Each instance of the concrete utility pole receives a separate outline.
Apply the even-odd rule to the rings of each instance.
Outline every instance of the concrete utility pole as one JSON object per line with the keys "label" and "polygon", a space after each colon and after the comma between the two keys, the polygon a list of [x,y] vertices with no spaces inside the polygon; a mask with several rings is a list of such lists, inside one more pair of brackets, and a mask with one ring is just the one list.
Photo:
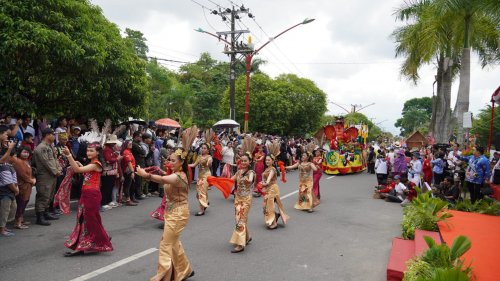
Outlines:
{"label": "concrete utility pole", "polygon": [[[230,103],[230,119],[235,120],[235,89],[236,69],[235,69],[237,60],[236,59],[236,55],[242,53],[242,54],[248,52],[248,50],[242,51],[242,44],[238,45],[237,41],[242,34],[251,32],[248,30],[235,30],[235,20],[240,18],[239,13],[249,13],[249,9],[244,8],[243,6],[236,10],[233,5],[232,9],[227,8],[227,9],[223,11],[219,11],[219,14],[223,17],[223,21],[226,16],[230,16],[231,24],[231,31],[219,32],[215,33],[220,37],[230,35],[231,39],[230,44],[230,49],[225,49],[224,53],[228,54],[230,57],[230,74],[229,79],[230,85],[230,91],[229,95]],[[249,16],[253,16],[250,13]]]}

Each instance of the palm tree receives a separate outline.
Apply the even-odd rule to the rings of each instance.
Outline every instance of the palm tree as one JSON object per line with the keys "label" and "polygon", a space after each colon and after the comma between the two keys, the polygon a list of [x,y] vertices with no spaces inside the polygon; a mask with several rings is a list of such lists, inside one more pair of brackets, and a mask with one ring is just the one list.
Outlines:
{"label": "palm tree", "polygon": [[398,20],[410,22],[408,24],[395,30],[392,35],[395,39],[397,44],[396,51],[396,57],[404,56],[405,60],[401,68],[401,74],[411,80],[416,84],[419,78],[418,71],[422,65],[434,62],[437,66],[436,80],[437,82],[437,94],[433,99],[433,107],[430,125],[430,131],[438,142],[447,142],[451,131],[450,123],[451,117],[451,111],[450,107],[452,78],[457,66],[453,63],[456,59],[456,37],[454,32],[455,26],[454,22],[449,14],[443,15],[438,15],[436,10],[431,1],[415,1],[413,2],[407,2],[399,9],[395,13]]}
{"label": "palm tree", "polygon": [[[498,50],[500,32],[499,25],[499,0],[482,0],[483,6],[497,12],[484,13],[474,12],[475,17],[468,25],[464,25],[461,17],[456,16],[458,2],[480,2],[481,0],[421,0],[407,2],[395,13],[398,19],[408,21],[408,24],[395,30],[392,35],[397,41],[396,56],[406,56],[401,69],[401,74],[416,83],[419,77],[418,70],[424,64],[434,61],[437,66],[437,95],[433,100],[433,112],[431,120],[430,130],[438,142],[448,142],[453,127],[450,107],[452,79],[460,65],[463,69],[467,69],[467,63],[469,73],[461,76],[461,81],[468,75],[470,84],[470,50],[462,52],[461,43],[466,42],[477,52],[484,66],[494,61],[498,61],[500,57]],[[469,98],[467,89],[467,96],[458,94],[457,105],[466,105],[468,111],[468,102]],[[459,117],[457,121],[461,124],[463,119]],[[469,54],[464,60],[464,52]],[[458,58],[461,52],[462,58]],[[460,110],[466,108],[461,106]],[[471,38],[470,34],[475,34]]]}
{"label": "palm tree", "polygon": [[471,47],[479,53],[483,67],[489,63],[500,58],[499,46],[500,30],[500,1],[496,0],[436,0],[435,5],[441,14],[447,14],[452,13],[456,18],[461,20],[463,26],[461,35],[463,38],[463,47],[460,60],[461,64],[459,86],[456,105],[455,103],[454,113],[457,123],[457,142],[463,143],[463,114],[469,110],[470,88],[470,59]]}

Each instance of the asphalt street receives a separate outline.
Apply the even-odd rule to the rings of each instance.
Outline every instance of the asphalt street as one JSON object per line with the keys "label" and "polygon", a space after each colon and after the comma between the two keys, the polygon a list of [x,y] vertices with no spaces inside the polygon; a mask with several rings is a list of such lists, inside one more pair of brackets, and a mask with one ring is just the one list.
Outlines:
{"label": "asphalt street", "polygon": [[[390,250],[392,237],[400,235],[401,206],[372,198],[372,191],[376,181],[375,175],[365,173],[343,176],[323,175],[321,182],[322,203],[313,214],[296,210],[292,207],[297,199],[297,172],[287,173],[288,183],[279,183],[284,205],[290,218],[287,226],[272,230],[266,229],[263,221],[262,198],[254,198],[248,225],[253,240],[243,253],[231,254],[232,245],[228,242],[235,224],[232,198],[225,200],[215,187],[209,191],[210,206],[204,216],[198,217],[192,216],[181,237],[184,248],[196,274],[191,280],[239,280],[243,281],[274,280],[300,281],[307,280],[385,280],[385,270]],[[149,213],[160,204],[161,198],[147,198],[135,207],[119,207],[101,214],[105,228],[113,238],[114,251],[110,253],[94,254],[68,258],[62,257],[65,251],[64,242],[74,227],[76,212],[74,203],[72,213],[61,218],[48,227],[33,225],[27,230],[15,230],[16,237],[0,237],[0,280],[18,281],[31,280],[49,281],[68,280],[147,280],[155,274],[158,255],[157,250],[162,233],[158,226],[160,222],[149,217]],[[192,215],[198,210],[193,185],[190,194],[190,207]],[[27,215],[27,219],[34,222],[34,215],[31,210]]]}

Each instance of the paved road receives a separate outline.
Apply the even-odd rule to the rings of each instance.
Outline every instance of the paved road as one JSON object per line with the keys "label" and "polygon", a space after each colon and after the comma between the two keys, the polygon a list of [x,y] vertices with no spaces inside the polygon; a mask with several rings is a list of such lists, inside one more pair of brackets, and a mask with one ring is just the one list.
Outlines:
{"label": "paved road", "polygon": [[[187,254],[196,273],[195,277],[189,280],[206,280],[210,281],[227,280],[285,280],[289,281],[318,280],[385,280],[385,269],[391,244],[391,238],[400,234],[401,206],[371,198],[372,187],[375,183],[375,176],[364,173],[355,175],[331,177],[325,174],[321,180],[322,203],[313,214],[292,209],[296,198],[297,180],[297,171],[287,174],[288,182],[280,185],[282,197],[291,194],[283,200],[286,210],[291,218],[288,225],[272,231],[266,229],[263,222],[262,198],[255,199],[250,213],[249,227],[253,240],[243,253],[230,254],[232,246],[228,243],[234,224],[232,200],[224,200],[219,191],[214,188],[209,192],[211,206],[204,217],[192,216],[181,238]],[[104,226],[113,237],[114,252],[95,255],[67,258],[62,256],[66,249],[63,244],[75,224],[75,212],[63,217],[48,227],[33,225],[28,230],[16,231],[16,237],[0,238],[0,280],[135,280],[148,280],[156,271],[157,251],[162,231],[156,227],[160,222],[149,218],[148,214],[160,204],[160,198],[148,198],[135,207],[121,207],[102,213]],[[197,209],[194,192],[190,192],[190,207],[193,214]]]}

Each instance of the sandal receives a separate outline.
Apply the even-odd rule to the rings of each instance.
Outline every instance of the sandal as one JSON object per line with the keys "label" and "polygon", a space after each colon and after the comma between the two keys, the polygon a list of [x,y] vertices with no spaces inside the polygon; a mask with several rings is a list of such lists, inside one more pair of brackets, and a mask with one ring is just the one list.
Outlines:
{"label": "sandal", "polygon": [[14,226],[14,228],[19,229],[26,229],[30,228],[26,225],[22,224],[18,224]]}
{"label": "sandal", "polygon": [[252,238],[250,238],[246,241],[246,245],[248,245],[252,240]]}
{"label": "sandal", "polygon": [[240,246],[242,248],[237,249],[239,248],[237,247],[232,250],[231,249],[231,253],[238,253],[244,251],[245,248]]}
{"label": "sandal", "polygon": [[84,255],[84,251],[78,251],[74,252],[66,252],[64,255],[64,257],[72,257],[77,256]]}

